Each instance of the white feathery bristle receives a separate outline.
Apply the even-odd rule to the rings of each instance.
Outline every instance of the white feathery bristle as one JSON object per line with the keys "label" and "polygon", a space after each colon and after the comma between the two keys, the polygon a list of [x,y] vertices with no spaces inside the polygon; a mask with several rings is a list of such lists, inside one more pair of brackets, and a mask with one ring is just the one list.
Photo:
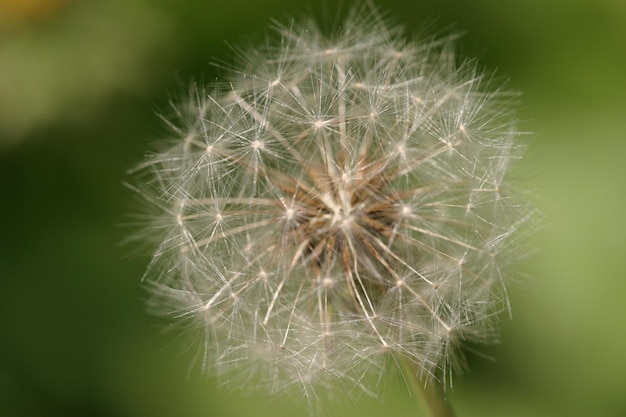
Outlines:
{"label": "white feathery bristle", "polygon": [[357,9],[333,37],[327,37],[312,23],[276,27],[280,41],[250,52],[226,82],[206,90],[195,88],[186,103],[174,107],[179,119],[169,122],[176,134],[172,147],[154,154],[140,168],[138,189],[156,209],[150,230],[159,240],[145,278],[153,291],[151,307],[202,331],[206,370],[223,375],[226,381],[248,377],[275,392],[297,385],[311,398],[337,380],[375,393],[367,381],[376,381],[393,354],[412,362],[426,379],[443,369],[445,374],[461,360],[457,347],[464,341],[492,342],[497,336],[495,315],[508,308],[506,288],[511,263],[517,259],[518,231],[532,211],[508,185],[506,175],[523,149],[509,107],[511,95],[491,90],[488,80],[473,62],[457,64],[449,40],[410,41],[371,10]]}

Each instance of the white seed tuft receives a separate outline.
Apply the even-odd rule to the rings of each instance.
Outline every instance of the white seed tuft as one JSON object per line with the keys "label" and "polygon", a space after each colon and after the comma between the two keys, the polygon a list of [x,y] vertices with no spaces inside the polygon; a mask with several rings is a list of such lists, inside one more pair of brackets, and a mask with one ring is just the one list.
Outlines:
{"label": "white seed tuft", "polygon": [[308,395],[338,379],[372,393],[367,375],[382,372],[391,353],[408,359],[426,376],[456,364],[459,343],[465,340],[491,342],[496,334],[493,315],[508,307],[506,296],[507,267],[516,259],[517,230],[529,217],[530,210],[508,187],[506,175],[522,150],[503,92],[492,93],[474,64],[457,65],[448,41],[410,42],[371,11],[355,10],[337,34],[329,39],[313,24],[278,26],[279,44],[250,52],[240,69],[208,95],[198,88],[184,106],[177,107],[180,123],[172,122],[178,138],[170,148],[154,155],[143,167],[139,190],[158,209],[151,230],[161,233],[145,279],[153,288],[152,308],[189,321],[204,332],[207,371],[232,375],[260,375],[272,392],[299,385]]}

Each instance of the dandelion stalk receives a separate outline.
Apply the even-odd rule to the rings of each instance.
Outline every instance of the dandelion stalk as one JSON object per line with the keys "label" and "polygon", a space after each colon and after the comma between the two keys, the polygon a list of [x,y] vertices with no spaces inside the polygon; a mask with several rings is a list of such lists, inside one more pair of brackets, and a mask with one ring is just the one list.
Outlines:
{"label": "dandelion stalk", "polygon": [[430,417],[455,417],[456,415],[449,401],[446,396],[444,388],[439,380],[431,378],[424,380],[420,376],[420,370],[415,368],[414,364],[406,360],[400,359],[400,363],[403,371],[411,390],[423,401],[423,407]]}
{"label": "dandelion stalk", "polygon": [[445,397],[443,390],[436,382],[431,381],[428,385],[420,385],[422,392],[422,396],[429,410],[432,417],[455,417],[455,414],[449,402]]}
{"label": "dandelion stalk", "polygon": [[529,217],[530,209],[509,186],[506,175],[523,148],[508,108],[510,95],[492,89],[487,78],[472,61],[458,63],[449,40],[410,41],[369,7],[356,8],[333,37],[326,36],[311,22],[276,27],[279,39],[242,55],[243,61],[230,75],[227,81],[207,89],[193,87],[187,101],[173,104],[173,117],[164,117],[175,134],[171,144],[150,156],[137,170],[137,190],[154,208],[143,237],[153,238],[156,248],[144,279],[152,294],[151,307],[201,332],[202,366],[232,383],[262,383],[273,393],[297,387],[313,402],[323,390],[335,395],[337,384],[373,394],[392,354],[419,376],[425,399],[437,417],[453,415],[437,388],[436,373],[447,375],[463,361],[458,347],[465,341],[492,342],[497,336],[495,316],[508,308],[506,285],[509,266],[518,256],[517,232]]}

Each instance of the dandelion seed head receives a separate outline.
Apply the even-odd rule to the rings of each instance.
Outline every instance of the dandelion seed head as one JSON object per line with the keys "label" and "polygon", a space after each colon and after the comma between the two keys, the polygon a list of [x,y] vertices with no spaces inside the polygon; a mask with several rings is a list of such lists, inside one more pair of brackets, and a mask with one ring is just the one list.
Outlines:
{"label": "dandelion seed head", "polygon": [[389,355],[398,355],[414,363],[424,376],[448,371],[457,365],[459,344],[465,340],[491,342],[497,336],[495,315],[508,307],[506,287],[509,267],[516,258],[517,234],[533,211],[509,186],[506,175],[523,150],[504,92],[490,90],[489,81],[472,63],[456,64],[449,40],[405,41],[401,31],[367,8],[355,9],[335,37],[326,37],[312,22],[276,27],[280,40],[253,51],[223,85],[215,86],[210,94],[200,88],[193,90],[188,102],[174,107],[179,120],[168,122],[177,137],[170,148],[157,153],[141,166],[138,189],[156,210],[150,229],[156,232],[156,249],[144,280],[153,289],[152,310],[169,314],[203,332],[207,372],[233,376],[245,374],[275,393],[297,385],[309,397],[339,380],[372,394],[367,375],[379,375],[390,362]]}

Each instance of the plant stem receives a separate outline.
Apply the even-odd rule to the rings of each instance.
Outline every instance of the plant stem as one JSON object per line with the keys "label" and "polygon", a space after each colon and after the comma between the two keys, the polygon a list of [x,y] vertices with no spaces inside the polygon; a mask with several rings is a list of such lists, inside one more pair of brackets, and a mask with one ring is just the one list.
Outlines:
{"label": "plant stem", "polygon": [[450,403],[446,397],[443,387],[440,381],[435,378],[430,378],[426,380],[421,377],[419,372],[416,371],[415,366],[407,360],[401,359],[403,370],[413,392],[419,396],[428,412],[431,417],[455,417],[455,414]]}
{"label": "plant stem", "polygon": [[[450,403],[447,399],[439,381],[433,380],[425,384],[421,381],[418,381],[416,385],[420,388],[422,397],[431,413],[432,417],[456,417]],[[417,374],[414,378],[418,379]]]}

